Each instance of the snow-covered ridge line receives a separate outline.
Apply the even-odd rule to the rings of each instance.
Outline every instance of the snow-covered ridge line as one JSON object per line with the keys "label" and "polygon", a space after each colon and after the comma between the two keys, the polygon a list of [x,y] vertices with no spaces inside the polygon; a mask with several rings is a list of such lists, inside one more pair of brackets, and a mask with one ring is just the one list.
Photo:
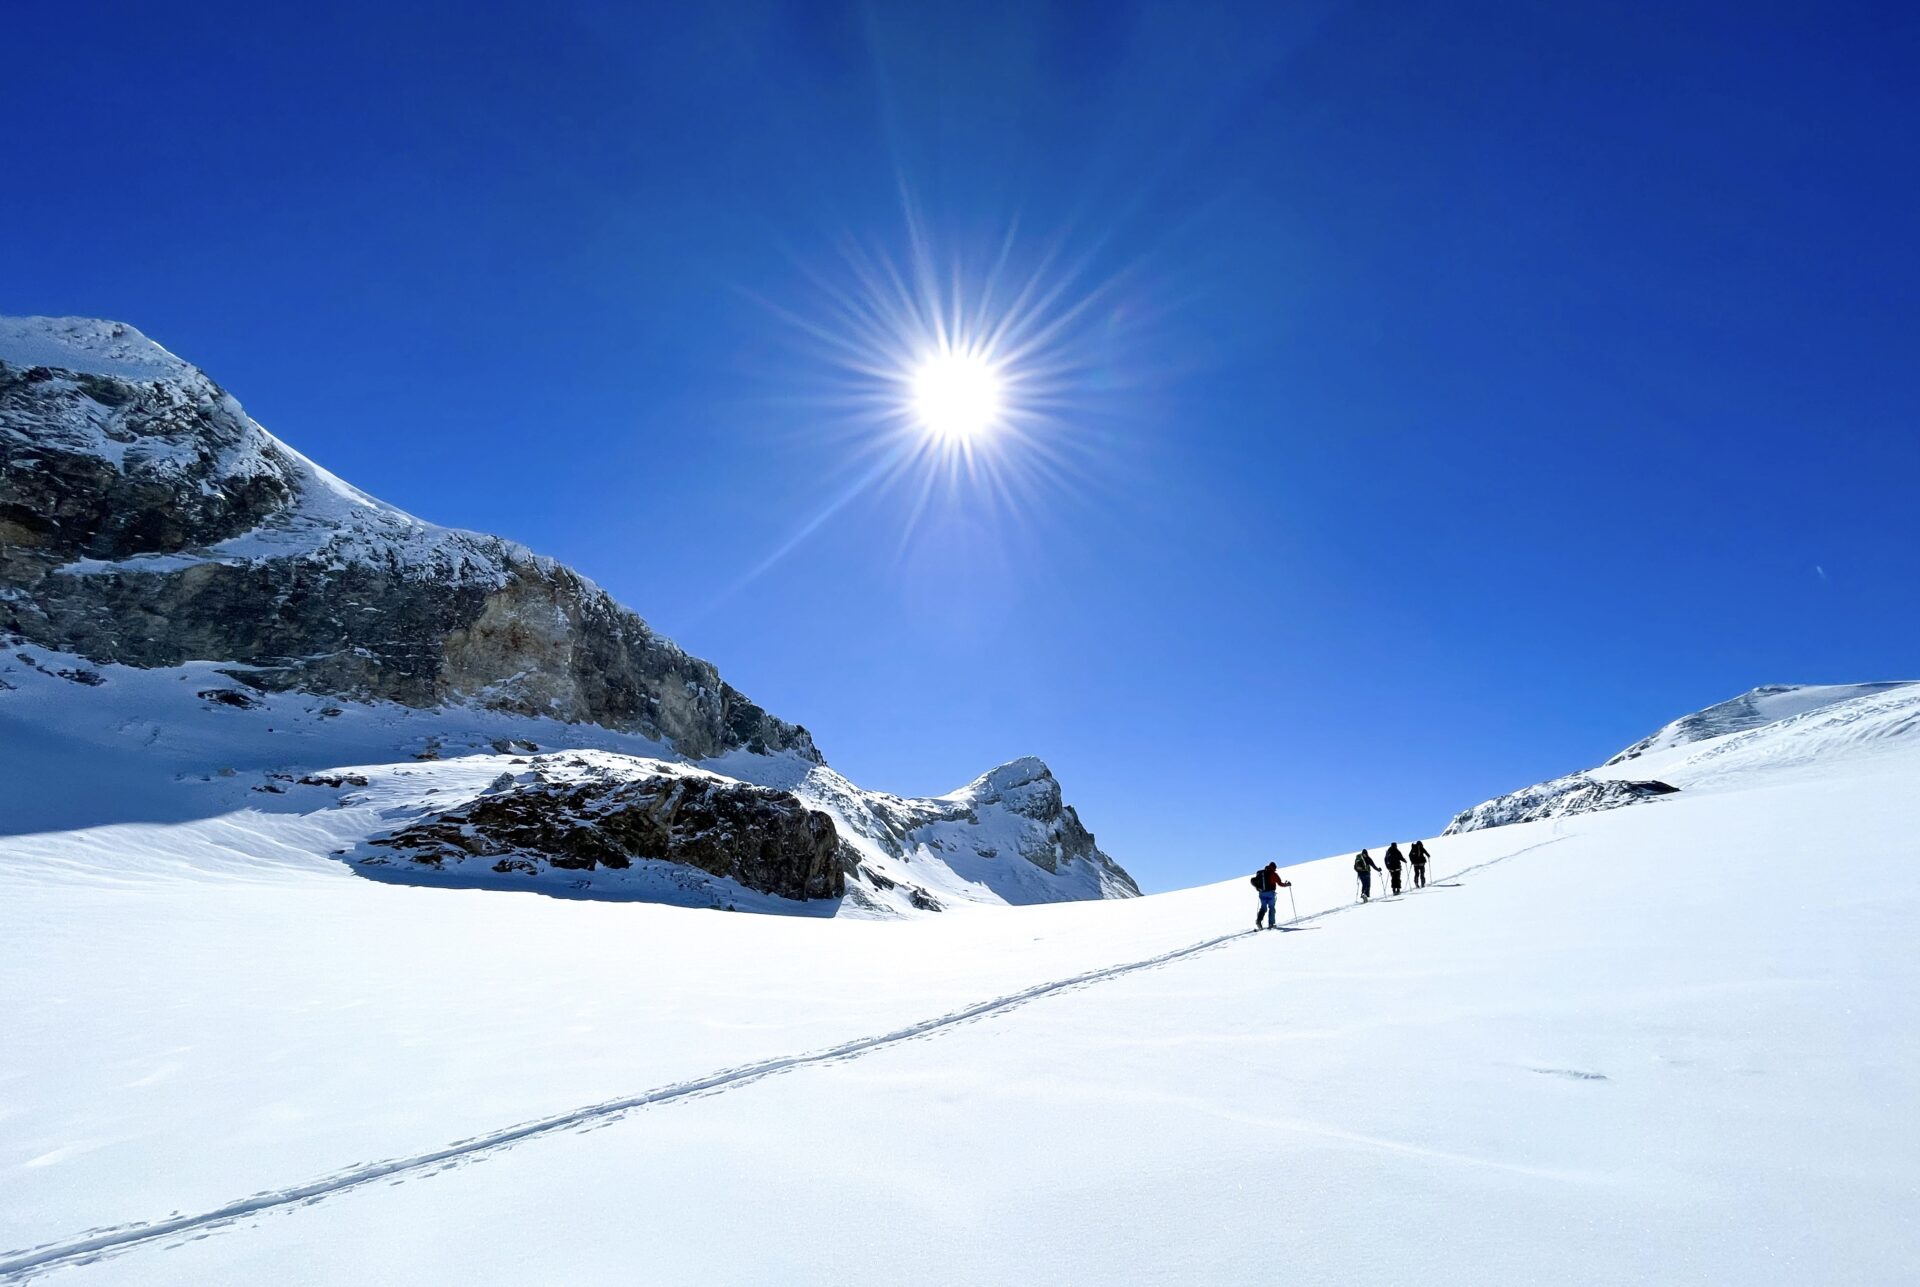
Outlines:
{"label": "snow-covered ridge line", "polygon": [[[422,575],[450,573],[502,584],[507,574],[503,563],[522,563],[547,576],[561,565],[517,542],[484,533],[432,523],[369,495],[248,420],[252,433],[225,449],[215,471],[222,478],[279,471],[298,493],[298,505],[256,527],[209,546],[173,552],[137,554],[118,559],[79,558],[56,569],[66,575],[90,575],[118,570],[161,571],[210,562],[242,562],[287,553],[316,553],[326,549],[339,556],[386,554],[397,567]],[[118,381],[169,383],[209,395],[235,415],[244,418],[240,404],[198,369],[127,324],[79,318],[0,318],[0,362],[25,371],[35,368]],[[74,448],[94,453],[124,473],[129,465],[129,443],[95,424],[93,436],[75,435]],[[155,454],[151,445],[142,443],[133,463],[151,463]],[[600,587],[582,576],[583,586],[596,592]],[[366,543],[356,552],[347,542],[357,539]],[[186,457],[177,447],[170,455],[177,461]]]}
{"label": "snow-covered ridge line", "polygon": [[198,370],[137,330],[123,323],[80,317],[0,317],[0,358],[22,367],[42,366],[123,380],[187,380],[201,375]]}
{"label": "snow-covered ridge line", "polygon": [[1669,750],[1692,743],[1764,727],[1783,720],[1889,690],[1908,686],[1914,681],[1887,681],[1874,683],[1839,685],[1766,685],[1675,720],[1607,760],[1602,767],[1613,767],[1652,753]]}

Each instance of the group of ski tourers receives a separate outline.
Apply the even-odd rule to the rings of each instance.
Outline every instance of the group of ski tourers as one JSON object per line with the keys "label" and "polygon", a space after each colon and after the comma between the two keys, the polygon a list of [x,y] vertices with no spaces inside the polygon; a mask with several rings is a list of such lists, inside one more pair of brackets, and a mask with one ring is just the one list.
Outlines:
{"label": "group of ski tourers", "polygon": [[[1397,842],[1390,843],[1383,857],[1393,896],[1402,893],[1402,869],[1411,867],[1412,887],[1418,889],[1426,886],[1429,852],[1422,841],[1415,840],[1404,854]],[[1259,909],[1256,915],[1256,928],[1277,929],[1277,895],[1280,888],[1291,888],[1291,883],[1280,876],[1276,862],[1271,862],[1253,875],[1252,883],[1259,895]],[[1356,855],[1353,865],[1358,881],[1360,902],[1370,901],[1373,875],[1383,870],[1366,848]]]}
{"label": "group of ski tourers", "polygon": [[[1430,855],[1423,842],[1416,839],[1404,855],[1396,842],[1390,843],[1383,857],[1393,896],[1402,893],[1402,868],[1411,866],[1412,888],[1419,889],[1427,884],[1426,871]],[[1374,863],[1368,850],[1364,849],[1354,859],[1354,868],[1358,881],[1361,902],[1369,901],[1371,894],[1371,875],[1382,871],[1381,867]]]}

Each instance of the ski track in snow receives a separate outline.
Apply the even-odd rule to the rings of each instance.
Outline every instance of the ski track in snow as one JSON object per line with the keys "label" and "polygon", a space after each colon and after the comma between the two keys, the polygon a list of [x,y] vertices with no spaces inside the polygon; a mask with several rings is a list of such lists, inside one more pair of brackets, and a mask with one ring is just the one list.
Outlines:
{"label": "ski track in snow", "polygon": [[[266,1190],[206,1212],[96,1230],[0,1256],[0,1283],[18,1283],[62,1267],[84,1264],[174,1236],[197,1240],[257,1216],[316,1203],[382,1180],[396,1183],[408,1176],[450,1169],[531,1139],[562,1132],[598,1129],[642,1108],[729,1090],[790,1070],[843,1062],[883,1048],[939,1034],[948,1029],[1007,1012],[1039,999],[1166,965],[1213,950],[1262,931],[1246,928],[1139,960],[1097,969],[1014,992],[878,1035],[859,1038],[813,1052],[761,1060],[462,1140],[426,1153],[363,1164],[285,1189]],[[1563,840],[1556,820],[1552,837],[1448,874],[1448,882]],[[1289,926],[1301,925],[1367,905],[1356,901],[1288,921]],[[1402,898],[1424,891],[1409,890]]]}

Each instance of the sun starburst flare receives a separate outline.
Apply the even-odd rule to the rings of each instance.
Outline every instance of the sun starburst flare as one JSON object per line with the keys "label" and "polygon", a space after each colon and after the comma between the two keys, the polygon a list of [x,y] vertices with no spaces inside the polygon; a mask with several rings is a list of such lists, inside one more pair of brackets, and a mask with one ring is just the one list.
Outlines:
{"label": "sun starburst flare", "polygon": [[1095,275],[1092,255],[1069,261],[1057,245],[1029,250],[1012,229],[990,252],[971,256],[935,253],[922,223],[909,212],[905,256],[896,257],[848,239],[841,244],[838,264],[799,258],[794,263],[809,288],[807,302],[758,300],[803,338],[786,403],[805,410],[796,427],[810,451],[834,461],[840,482],[767,556],[721,593],[723,601],[770,570],[860,497],[892,496],[899,554],[904,557],[921,529],[952,534],[955,521],[1013,543],[1040,514],[1073,507],[1103,488],[1120,440],[1113,428],[1130,375],[1124,356],[1145,313],[1127,300],[1128,271]]}

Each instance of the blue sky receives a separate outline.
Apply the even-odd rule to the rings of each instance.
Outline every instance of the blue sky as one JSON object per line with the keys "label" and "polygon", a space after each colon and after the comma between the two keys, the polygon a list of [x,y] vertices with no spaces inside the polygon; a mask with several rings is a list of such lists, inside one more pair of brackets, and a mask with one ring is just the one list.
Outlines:
{"label": "blue sky", "polygon": [[[4,106],[13,152],[0,183],[0,311],[110,316],[133,323],[223,381],[270,428],[348,479],[431,520],[504,533],[580,567],[775,712],[811,726],[832,762],[866,786],[941,792],[1016,754],[1047,757],[1103,844],[1153,889],[1439,829],[1455,809],[1599,759],[1670,718],[1757,684],[1920,677],[1920,320],[1917,19],[1893,6],[1331,5],[794,5],[437,7],[23,5],[10,10]],[[846,252],[905,260],[910,205],[932,255],[972,273],[1013,228],[1008,261],[1086,305],[1065,333],[1058,409],[998,460],[1019,501],[962,481],[915,515],[911,485],[856,487],[874,446],[812,324],[852,282]]]}

